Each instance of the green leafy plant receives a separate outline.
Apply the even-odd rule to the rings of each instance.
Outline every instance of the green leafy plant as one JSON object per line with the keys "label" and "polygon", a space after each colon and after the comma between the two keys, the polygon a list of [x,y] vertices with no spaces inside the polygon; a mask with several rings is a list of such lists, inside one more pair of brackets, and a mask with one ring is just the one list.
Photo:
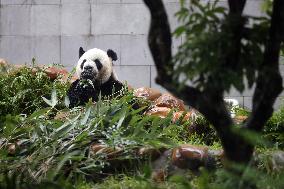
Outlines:
{"label": "green leafy plant", "polygon": [[[226,58],[225,53],[236,53],[234,52],[226,52],[235,44],[227,42],[232,38],[230,31],[231,22],[237,22],[233,20],[228,20],[224,21],[224,18],[228,17],[228,11],[223,7],[219,6],[217,0],[203,4],[195,0],[191,0],[189,6],[183,1],[182,1],[180,10],[176,14],[177,19],[183,23],[183,24],[174,31],[174,36],[178,37],[184,35],[185,41],[179,48],[178,52],[174,59],[175,64],[173,74],[178,79],[180,79],[180,74],[184,75],[182,83],[186,83],[189,79],[191,81],[201,90],[206,90],[208,86],[217,88],[221,86],[224,89],[228,91],[232,84],[238,91],[243,91],[245,87],[245,83],[243,75],[247,78],[248,86],[251,87],[256,78],[256,71],[262,60],[263,49],[261,48],[265,43],[268,25],[268,19],[264,17],[263,18],[247,17],[247,20],[240,24],[244,24],[252,30],[252,35],[242,39],[240,49],[240,62],[236,65],[225,66]],[[252,26],[248,26],[249,22],[254,24]],[[249,58],[253,54],[253,58]]]}
{"label": "green leafy plant", "polygon": [[283,150],[284,148],[284,109],[283,107],[273,114],[273,116],[269,119],[264,128],[263,135],[263,137],[272,143],[275,147]]}
{"label": "green leafy plant", "polygon": [[12,69],[7,72],[0,72],[0,115],[13,114],[11,115],[25,114],[29,115],[35,111],[43,108],[47,106],[42,97],[49,97],[53,89],[56,89],[58,93],[57,95],[59,99],[63,99],[65,95],[68,88],[68,83],[62,83],[58,78],[54,81],[50,80],[50,79],[44,71],[45,68],[40,68],[33,64],[32,67],[24,67],[16,69]]}
{"label": "green leafy plant", "polygon": [[[98,101],[95,106],[91,103],[84,108],[76,108],[71,110],[65,120],[50,119],[49,113],[53,111],[57,101],[54,92],[50,100],[45,100],[51,107],[36,111],[28,117],[18,116],[14,117],[7,115],[4,124],[0,131],[1,145],[1,150],[2,154],[0,162],[7,162],[0,165],[0,172],[5,173],[22,175],[25,179],[35,183],[47,179],[52,181],[58,179],[63,175],[69,180],[76,178],[87,179],[101,177],[105,171],[109,170],[113,171],[133,166],[132,162],[138,162],[143,161],[143,157],[137,155],[137,148],[146,146],[156,148],[162,148],[175,146],[177,138],[168,134],[169,128],[178,127],[171,122],[171,117],[164,119],[157,117],[145,116],[141,113],[145,106],[137,110],[132,109],[132,104],[134,97],[132,92],[118,99],[114,99],[107,101]],[[104,148],[113,149],[113,156],[110,157],[108,153],[98,153],[92,152],[91,144],[105,145]],[[15,151],[10,150],[14,145]],[[122,160],[123,164],[119,163]]]}

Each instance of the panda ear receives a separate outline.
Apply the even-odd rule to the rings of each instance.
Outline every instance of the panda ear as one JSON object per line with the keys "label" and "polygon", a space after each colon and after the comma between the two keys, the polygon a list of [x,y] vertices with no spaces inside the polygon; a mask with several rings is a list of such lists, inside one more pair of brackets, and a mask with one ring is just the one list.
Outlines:
{"label": "panda ear", "polygon": [[114,61],[116,61],[118,59],[117,56],[117,55],[113,50],[109,49],[107,51],[107,55]]}
{"label": "panda ear", "polygon": [[81,46],[79,49],[79,59],[85,52]]}

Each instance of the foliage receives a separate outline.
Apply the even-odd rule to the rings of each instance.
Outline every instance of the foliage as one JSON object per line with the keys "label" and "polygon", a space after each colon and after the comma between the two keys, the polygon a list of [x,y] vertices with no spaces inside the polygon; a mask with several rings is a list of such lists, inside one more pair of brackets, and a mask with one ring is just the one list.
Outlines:
{"label": "foliage", "polygon": [[264,128],[263,135],[263,137],[269,141],[277,147],[283,150],[284,148],[284,107],[281,107],[278,111],[273,114],[273,116],[269,119]]}
{"label": "foliage", "polygon": [[[201,171],[201,175],[186,174],[169,176],[168,180],[162,183],[156,183],[151,178],[151,170],[146,171],[143,167],[147,165],[149,157],[139,156],[136,151],[141,147],[170,148],[182,143],[214,145],[210,147],[221,147],[215,132],[205,118],[199,115],[194,123],[185,122],[183,125],[181,121],[172,124],[172,113],[165,120],[158,117],[144,116],[143,112],[147,106],[143,106],[139,109],[133,109],[133,99],[138,100],[138,104],[148,105],[150,103],[136,99],[131,92],[127,92],[122,98],[109,100],[101,100],[94,105],[90,103],[85,107],[70,109],[57,104],[63,104],[64,91],[53,90],[54,84],[48,81],[43,73],[39,79],[42,84],[35,85],[40,89],[49,89],[51,94],[46,95],[43,101],[50,105],[40,104],[33,113],[26,115],[21,114],[15,115],[4,113],[0,129],[0,188],[80,188],[85,189],[96,188],[224,188],[242,186],[249,181],[258,188],[282,188],[281,173],[265,172],[264,166],[254,166],[249,169],[241,176],[232,175],[222,168],[212,172]],[[109,156],[109,152],[101,153],[94,153],[90,146],[97,143],[103,144],[110,149],[124,149]],[[30,69],[23,68],[17,77],[23,76],[24,78],[34,77]],[[246,111],[242,109],[236,109],[236,115],[248,115]],[[190,127],[194,127],[193,123],[202,131],[194,130],[195,134],[189,132]],[[29,85],[22,85],[23,90],[30,87]],[[276,120],[281,121],[282,117],[278,116]],[[37,99],[38,96],[31,96]],[[259,178],[263,182],[258,182]],[[15,106],[19,111],[21,109]]]}
{"label": "foliage", "polygon": [[235,165],[235,168],[236,172],[240,172],[241,169],[242,174],[235,174],[231,171],[229,171],[225,169],[221,169],[215,172],[215,176],[214,174],[215,179],[213,183],[207,188],[218,189],[234,188],[247,189],[253,188],[260,189],[274,189],[283,188],[284,184],[283,179],[280,177],[283,177],[283,173],[277,174],[270,174],[262,170],[260,170],[251,165],[246,167],[239,165]]}
{"label": "foliage", "polygon": [[[229,91],[232,86],[242,92],[246,86],[251,87],[256,78],[256,73],[260,64],[263,60],[264,46],[268,30],[268,17],[251,17],[247,16],[242,20],[224,19],[228,17],[228,13],[226,9],[218,5],[218,0],[213,1],[207,1],[207,3],[201,2],[197,0],[190,0],[189,7],[184,0],[181,3],[181,7],[180,11],[176,13],[178,20],[183,24],[175,30],[174,35],[177,37],[183,35],[185,39],[183,44],[179,48],[174,60],[175,66],[172,74],[184,84],[191,80],[200,90],[213,89],[219,89]],[[232,38],[231,32],[232,24],[236,24],[238,21],[238,25],[244,25],[249,33],[249,35],[243,35],[240,46],[239,53],[239,62],[234,64],[227,60],[231,59],[239,52],[235,51],[237,47]],[[246,77],[247,85],[243,77]]]}
{"label": "foliage", "polygon": [[[171,117],[164,119],[157,117],[145,116],[140,113],[145,107],[135,110],[132,109],[133,96],[131,93],[119,99],[113,99],[109,101],[98,101],[94,107],[91,103],[85,108],[76,108],[71,110],[65,120],[50,119],[50,113],[56,110],[52,107],[45,108],[35,112],[28,117],[7,115],[0,131],[1,147],[0,170],[2,174],[8,171],[10,175],[16,174],[31,182],[39,182],[45,179],[54,180],[58,179],[63,175],[70,181],[76,178],[84,179],[89,178],[95,178],[103,176],[102,172],[110,169],[113,171],[126,168],[128,165],[133,166],[132,162],[141,162],[143,158],[137,155],[137,148],[144,146],[158,148],[175,146],[180,139],[178,138],[180,130],[170,129],[179,126],[172,124]],[[94,143],[99,143],[114,149],[123,149],[123,152],[119,152],[112,159],[103,153],[93,154],[90,145]],[[109,167],[110,162],[116,162],[117,168]],[[122,165],[118,162],[124,162]]]}
{"label": "foliage", "polygon": [[33,62],[32,67],[24,67],[16,69],[11,69],[6,72],[0,72],[0,115],[4,115],[9,114],[13,115],[24,114],[28,115],[32,113],[37,110],[47,107],[45,102],[43,101],[42,96],[46,97],[50,96],[52,90],[55,89],[57,90],[59,99],[63,99],[67,89],[68,89],[68,85],[61,82],[57,79],[52,82],[44,71],[45,68],[38,68]]}

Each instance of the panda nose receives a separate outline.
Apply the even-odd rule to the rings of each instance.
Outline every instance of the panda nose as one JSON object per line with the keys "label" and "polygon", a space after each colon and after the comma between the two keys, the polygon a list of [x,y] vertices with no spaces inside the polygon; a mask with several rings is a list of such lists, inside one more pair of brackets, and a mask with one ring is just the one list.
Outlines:
{"label": "panda nose", "polygon": [[88,71],[92,71],[93,67],[92,69],[92,66],[86,66],[85,65],[84,70]]}

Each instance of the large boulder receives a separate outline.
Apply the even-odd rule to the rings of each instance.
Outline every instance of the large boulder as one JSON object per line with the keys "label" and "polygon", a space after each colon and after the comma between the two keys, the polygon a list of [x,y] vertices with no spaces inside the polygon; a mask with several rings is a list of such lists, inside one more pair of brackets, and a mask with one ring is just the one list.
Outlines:
{"label": "large boulder", "polygon": [[181,121],[182,123],[188,121],[194,121],[198,115],[197,116],[197,111],[193,109],[187,112],[185,111],[181,111],[175,112],[173,113],[173,117],[172,120],[174,123],[180,120],[181,119],[182,119]]}
{"label": "large boulder", "polygon": [[48,67],[44,69],[43,69],[46,74],[47,74],[50,79],[54,80],[59,77],[61,77],[65,79],[67,79],[69,74],[68,71],[62,68],[57,68],[59,67],[50,66],[52,67]]}
{"label": "large boulder", "polygon": [[211,149],[206,146],[199,146],[188,144],[184,144],[175,148],[166,150],[155,160],[151,163],[153,171],[152,174],[152,179],[159,182],[165,180],[167,176],[173,175],[178,173],[182,173],[185,171],[191,171],[194,173],[198,173],[200,167],[204,167],[208,169],[212,169],[217,167],[218,163],[222,161],[224,157],[223,150],[215,150]]}
{"label": "large boulder", "polygon": [[185,111],[185,106],[182,100],[179,99],[175,97],[170,94],[166,94],[168,93],[164,94],[163,94],[158,98],[154,101],[154,105],[158,107],[163,107],[172,108],[170,109],[174,108],[178,109],[180,111]]}
{"label": "large boulder", "polygon": [[217,151],[211,150],[206,146],[196,146],[189,144],[184,144],[172,150],[171,160],[172,164],[182,169],[189,169],[195,171],[197,171],[199,167],[203,166],[210,169],[215,167],[217,159],[221,159],[223,152],[222,150]]}
{"label": "large boulder", "polygon": [[69,81],[71,83],[78,79],[77,78],[76,76],[70,76],[70,74],[66,69],[53,66],[49,66],[51,67],[43,68],[43,70],[51,80],[60,79],[64,82],[68,82]]}
{"label": "large boulder", "polygon": [[161,107],[153,106],[153,107],[149,109],[149,110],[145,112],[145,115],[151,116],[150,115],[158,116],[162,118],[163,118],[167,117],[171,110],[171,108],[165,107]]}
{"label": "large boulder", "polygon": [[153,101],[157,99],[157,98],[161,96],[161,92],[159,90],[147,87],[140,87],[142,88],[138,88],[134,90],[134,95],[138,97],[141,97],[147,100]]}

